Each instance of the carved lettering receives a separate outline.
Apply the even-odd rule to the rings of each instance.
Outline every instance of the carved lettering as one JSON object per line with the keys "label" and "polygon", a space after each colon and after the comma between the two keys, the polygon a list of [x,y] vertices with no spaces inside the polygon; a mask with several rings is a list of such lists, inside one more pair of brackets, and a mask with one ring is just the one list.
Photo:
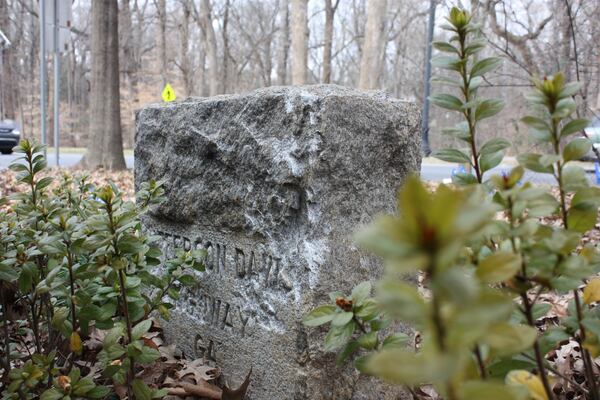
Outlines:
{"label": "carved lettering", "polygon": [[219,342],[214,341],[216,340],[205,338],[201,334],[197,334],[195,338],[195,344],[194,348],[197,358],[202,358],[207,360],[217,361],[217,344],[222,344]]}
{"label": "carved lettering", "polygon": [[[160,247],[167,258],[173,257],[175,248],[179,247],[187,251],[193,249],[205,249],[207,253],[205,264],[207,272],[222,274],[233,274],[236,278],[252,280],[257,279],[264,288],[291,290],[290,283],[280,282],[280,274],[284,268],[281,258],[273,255],[263,250],[258,252],[253,249],[246,249],[238,245],[231,246],[232,251],[229,259],[227,249],[228,245],[211,240],[204,240],[198,237],[193,240],[185,236],[157,230],[155,233],[165,238]],[[231,269],[229,269],[228,259],[232,262]]]}

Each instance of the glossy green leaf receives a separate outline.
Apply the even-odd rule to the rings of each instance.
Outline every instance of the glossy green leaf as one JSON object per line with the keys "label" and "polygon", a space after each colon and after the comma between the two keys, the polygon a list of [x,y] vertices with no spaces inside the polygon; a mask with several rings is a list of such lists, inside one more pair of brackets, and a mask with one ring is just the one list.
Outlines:
{"label": "glossy green leaf", "polygon": [[378,339],[377,332],[372,331],[367,333],[360,336],[357,340],[360,346],[361,347],[367,350],[371,350],[376,348],[378,344]]}
{"label": "glossy green leaf", "polygon": [[479,151],[480,155],[495,153],[510,147],[511,143],[507,140],[503,138],[493,138],[482,145]]}
{"label": "glossy green leaf", "polygon": [[463,64],[459,58],[452,56],[436,56],[431,58],[431,63],[432,67],[435,67],[450,70],[456,71],[460,71]]}
{"label": "glossy green leaf", "polygon": [[576,104],[574,100],[570,97],[564,98],[558,101],[556,105],[555,110],[552,114],[552,117],[558,119],[567,117],[574,113],[576,109]]}
{"label": "glossy green leaf", "polygon": [[502,59],[498,57],[491,57],[485,58],[480,60],[474,64],[471,70],[471,78],[478,76],[481,76],[485,74],[498,68],[502,63]]}
{"label": "glossy green leaf", "polygon": [[353,312],[342,312],[340,313],[336,313],[331,321],[333,327],[334,326],[344,326],[351,321],[354,315]]}
{"label": "glossy green leaf", "polygon": [[347,344],[352,336],[356,328],[356,325],[354,321],[352,321],[347,324],[343,326],[332,326],[327,336],[326,336],[324,345],[326,350],[329,351],[335,350]]}
{"label": "glossy green leaf", "polygon": [[503,109],[505,104],[504,101],[497,99],[487,99],[480,102],[475,111],[475,120],[478,121],[495,116],[497,114]]}
{"label": "glossy green leaf", "polygon": [[527,391],[521,390],[517,388],[506,386],[501,383],[492,381],[469,381],[462,384],[460,388],[460,399],[497,400],[528,400]]}
{"label": "glossy green leaf", "polygon": [[367,373],[374,375],[386,381],[397,384],[402,384],[410,386],[433,382],[443,381],[451,372],[451,364],[448,360],[428,354],[422,353],[419,354],[396,348],[386,349],[369,357],[365,362],[365,369]]}
{"label": "glossy green leaf", "polygon": [[463,103],[460,99],[452,95],[448,94],[435,94],[430,96],[430,101],[435,105],[442,108],[450,110],[461,110]]}
{"label": "glossy green leaf", "polygon": [[517,156],[517,159],[520,164],[527,169],[531,170],[535,172],[544,173],[553,173],[553,168],[550,166],[544,166],[540,163],[540,159],[541,155],[537,154],[533,154],[529,153],[530,154],[521,154]]}
{"label": "glossy green leaf", "polygon": [[324,324],[330,322],[333,318],[337,309],[337,307],[333,305],[322,305],[317,307],[313,310],[307,315],[303,319],[303,324],[307,326],[319,326]]}
{"label": "glossy green leaf", "polygon": [[140,379],[134,379],[132,383],[133,392],[136,400],[151,400],[153,397],[152,389],[151,389]]}
{"label": "glossy green leaf", "polygon": [[398,332],[390,335],[385,338],[382,344],[382,348],[386,349],[387,348],[395,348],[393,347],[403,348],[407,345],[410,339],[408,335]]}
{"label": "glossy green leaf", "polygon": [[585,170],[579,166],[573,165],[568,165],[563,168],[562,177],[563,187],[565,191],[576,191],[589,186],[589,182],[587,178]]}
{"label": "glossy green leaf", "polygon": [[465,163],[470,164],[471,162],[470,156],[459,150],[455,149],[442,149],[434,152],[432,157],[434,157],[447,162],[460,163]]}
{"label": "glossy green leaf", "polygon": [[570,121],[562,127],[560,135],[563,138],[568,136],[582,131],[590,125],[590,121],[586,119],[578,118]]}
{"label": "glossy green leaf", "polygon": [[493,355],[501,357],[520,353],[531,348],[537,337],[537,331],[532,327],[525,325],[514,325],[504,322],[500,322],[491,326],[489,334],[485,336],[485,342],[490,348]]}
{"label": "glossy green leaf", "polygon": [[517,254],[506,252],[497,252],[487,257],[480,262],[477,268],[476,274],[479,279],[486,283],[499,283],[510,279],[518,273],[521,267],[521,259]]}
{"label": "glossy green leaf", "polygon": [[494,153],[487,153],[481,155],[479,160],[481,171],[484,172],[488,171],[497,166],[502,162],[504,155],[502,151],[498,151]]}
{"label": "glossy green leaf", "polygon": [[444,52],[459,54],[459,50],[455,47],[449,43],[441,41],[434,41],[436,42],[432,42],[432,46],[437,50]]}
{"label": "glossy green leaf", "polygon": [[574,160],[578,160],[590,152],[591,148],[591,142],[586,138],[576,138],[569,142],[565,147],[563,151],[563,157],[566,162]]}
{"label": "glossy green leaf", "polygon": [[152,325],[152,320],[148,319],[140,322],[132,328],[132,340],[136,340],[140,338],[146,333],[148,332]]}
{"label": "glossy green leaf", "polygon": [[521,119],[521,122],[525,123],[527,126],[535,130],[540,131],[544,131],[551,132],[551,128],[550,127],[546,121],[540,118],[532,116],[526,116]]}
{"label": "glossy green leaf", "polygon": [[339,352],[336,358],[336,364],[338,367],[342,365],[344,361],[359,349],[360,347],[359,343],[356,341],[351,341]]}
{"label": "glossy green leaf", "polygon": [[369,296],[371,293],[372,284],[368,281],[365,281],[356,286],[352,291],[351,295],[354,306],[358,306],[362,304]]}

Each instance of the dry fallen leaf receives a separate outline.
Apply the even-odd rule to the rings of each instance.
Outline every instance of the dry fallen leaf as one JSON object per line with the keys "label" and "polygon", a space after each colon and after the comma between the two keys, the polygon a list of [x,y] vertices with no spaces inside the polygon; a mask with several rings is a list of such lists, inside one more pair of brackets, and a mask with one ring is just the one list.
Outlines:
{"label": "dry fallen leaf", "polygon": [[211,366],[204,365],[204,359],[197,359],[190,362],[190,361],[183,360],[185,368],[178,372],[177,371],[177,376],[179,379],[183,379],[187,376],[191,374],[196,384],[202,381],[207,381],[212,380],[219,376],[219,369]]}
{"label": "dry fallen leaf", "polygon": [[524,370],[513,370],[508,373],[505,379],[507,384],[513,386],[523,386],[527,388],[529,395],[532,400],[548,400],[548,398],[541,380],[538,376],[534,375],[528,371]]}
{"label": "dry fallen leaf", "polygon": [[583,300],[585,304],[590,304],[595,302],[600,301],[600,278],[590,279],[583,292]]}
{"label": "dry fallen leaf", "polygon": [[222,400],[243,400],[247,391],[250,382],[250,378],[252,371],[251,367],[244,381],[238,389],[232,390],[226,384],[223,389]]}

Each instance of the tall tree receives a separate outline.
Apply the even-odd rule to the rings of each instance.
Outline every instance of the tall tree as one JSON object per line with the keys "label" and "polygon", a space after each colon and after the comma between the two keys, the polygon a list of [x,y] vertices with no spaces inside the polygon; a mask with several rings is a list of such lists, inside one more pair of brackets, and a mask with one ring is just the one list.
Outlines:
{"label": "tall tree", "polygon": [[189,27],[191,14],[191,9],[190,0],[181,0],[181,5],[182,15],[179,24],[180,52],[180,59],[177,65],[181,72],[184,88],[185,95],[190,96],[193,91],[193,77],[192,64],[190,56],[189,43],[190,31]]}
{"label": "tall tree", "polygon": [[[135,39],[140,40],[133,32],[137,33],[137,26],[135,31],[133,27],[130,0],[122,0],[119,18],[120,43],[121,43],[123,67],[123,73],[129,86],[130,94],[136,104],[139,100],[138,95],[138,80],[139,64],[136,58],[137,46],[142,45]],[[134,10],[137,10],[137,0],[134,4]]]}
{"label": "tall tree", "polygon": [[208,73],[209,95],[212,96],[219,94],[219,75],[217,57],[217,44],[216,37],[212,21],[212,9],[210,0],[201,0],[201,5],[200,9],[199,22],[201,26],[204,37],[204,41],[208,66]]}
{"label": "tall tree", "polygon": [[[16,119],[17,107],[16,102],[17,96],[13,71],[13,64],[14,46],[2,46],[4,42],[0,39],[0,98],[0,118]],[[11,24],[9,9],[7,0],[0,0],[0,28],[6,36],[11,36],[10,24]]]}
{"label": "tall tree", "polygon": [[277,54],[277,85],[285,85],[287,80],[288,56],[290,44],[289,31],[289,7],[288,0],[279,0],[279,43],[279,48]]}
{"label": "tall tree", "polygon": [[223,15],[223,24],[221,32],[222,34],[223,51],[222,72],[222,77],[221,79],[223,87],[221,93],[229,93],[229,60],[231,56],[229,46],[229,35],[228,30],[229,22],[230,0],[226,0],[225,3]]}
{"label": "tall tree", "polygon": [[308,44],[308,25],[307,16],[308,0],[291,0],[291,50],[292,56],[291,60],[292,70],[292,84],[297,85],[301,85],[307,83],[307,66]]}
{"label": "tall tree", "polygon": [[331,72],[332,50],[334,23],[334,18],[336,10],[339,4],[339,0],[336,0],[335,5],[333,5],[332,0],[325,0],[325,22],[324,37],[323,44],[324,42],[323,59],[323,75],[322,79],[323,83],[331,83]]}
{"label": "tall tree", "polygon": [[383,42],[384,44],[383,35],[385,24],[385,16],[387,8],[387,0],[368,0],[367,11],[367,18],[365,30],[365,36],[363,44],[359,80],[359,88],[364,89],[373,89],[377,87],[381,71],[380,65],[382,58]]}
{"label": "tall tree", "polygon": [[168,81],[168,62],[167,55],[166,32],[167,17],[166,6],[166,0],[155,0],[155,5],[157,10],[158,24],[158,54],[160,70],[160,74],[162,78],[162,86],[166,85]]}
{"label": "tall tree", "polygon": [[101,167],[113,170],[126,169],[123,151],[121,128],[119,82],[119,54],[118,31],[118,1],[114,0],[92,1],[91,20],[91,86],[90,123],[87,152],[80,163],[87,168],[93,169]]}

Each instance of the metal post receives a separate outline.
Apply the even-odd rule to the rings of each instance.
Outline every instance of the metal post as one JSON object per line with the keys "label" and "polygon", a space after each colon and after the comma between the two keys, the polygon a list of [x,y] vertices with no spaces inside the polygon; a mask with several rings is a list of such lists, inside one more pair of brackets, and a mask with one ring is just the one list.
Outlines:
{"label": "metal post", "polygon": [[46,69],[47,68],[45,55],[46,51],[45,40],[46,42],[45,33],[46,21],[45,12],[46,0],[40,0],[40,97],[41,119],[41,124],[40,128],[41,132],[41,142],[44,146],[44,157],[47,157],[45,145],[47,144],[46,135],[46,103],[45,99],[46,87],[46,78],[47,74]]}
{"label": "metal post", "polygon": [[60,90],[60,57],[59,34],[60,30],[59,25],[59,10],[60,0],[54,0],[54,31],[53,29],[54,38],[54,105],[53,109],[54,113],[54,142],[56,158],[56,167],[60,166],[59,157],[59,149],[60,145],[59,140],[59,124]]}
{"label": "metal post", "polygon": [[432,46],[435,22],[436,0],[430,0],[427,41],[425,62],[424,85],[424,95],[422,117],[422,150],[425,156],[428,156],[431,152],[429,140],[429,111],[430,107],[429,100],[430,90],[431,68]]}

